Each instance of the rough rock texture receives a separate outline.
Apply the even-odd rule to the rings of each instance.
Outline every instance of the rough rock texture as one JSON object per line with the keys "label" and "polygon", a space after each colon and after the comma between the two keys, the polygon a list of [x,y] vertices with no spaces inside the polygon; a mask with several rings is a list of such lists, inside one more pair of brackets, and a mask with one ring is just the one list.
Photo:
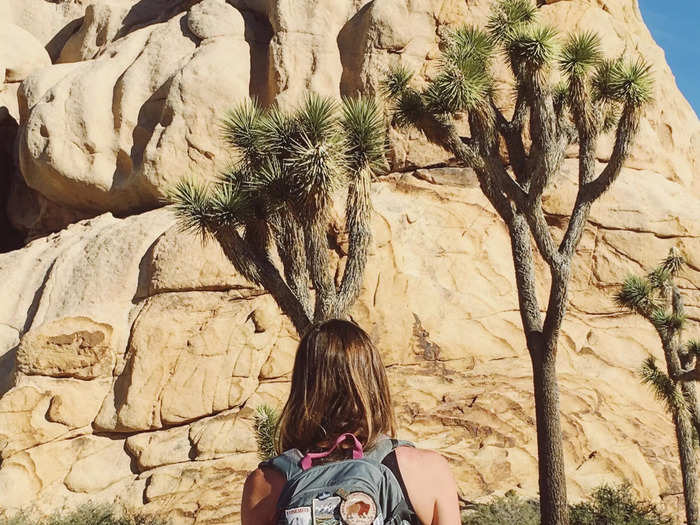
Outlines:
{"label": "rough rock texture", "polygon": [[[3,0],[0,19],[34,36],[55,63],[29,71],[23,81],[0,83],[0,101],[20,122],[19,158],[22,177],[31,188],[14,185],[9,204],[14,221],[32,234],[71,226],[0,257],[0,495],[0,509],[9,512],[32,505],[41,512],[86,501],[116,501],[173,517],[176,524],[237,523],[242,478],[257,463],[252,428],[253,409],[260,403],[284,403],[296,342],[295,332],[268,295],[238,276],[217,245],[177,232],[169,209],[135,213],[158,206],[168,185],[184,175],[211,176],[228,156],[218,137],[217,120],[228,106],[253,93],[265,102],[294,103],[308,88],[331,95],[375,92],[386,66],[398,59],[428,77],[438,55],[438,37],[456,23],[484,21],[489,2],[418,0],[403,3],[325,0],[289,3],[280,0],[118,1]],[[387,362],[403,437],[439,450],[451,460],[463,498],[477,501],[513,488],[529,496],[538,491],[531,373],[518,313],[506,230],[481,193],[471,171],[447,166],[451,159],[416,133],[391,132],[393,173],[374,185],[374,243],[362,295],[352,314],[374,337]],[[655,334],[642,320],[618,313],[610,296],[624,275],[652,266],[673,245],[690,257],[682,283],[693,331],[700,320],[700,178],[696,177],[700,122],[678,91],[662,54],[644,26],[635,3],[618,0],[558,0],[540,8],[544,17],[560,26],[598,29],[610,54],[638,51],[656,64],[658,103],[647,110],[633,156],[614,189],[595,205],[577,256],[569,313],[561,335],[559,365],[569,496],[577,500],[602,482],[629,479],[639,494],[678,512],[681,485],[670,417],[637,378],[636,369],[648,354],[660,356]],[[546,198],[549,223],[559,228],[574,200],[576,159],[574,149]],[[597,157],[604,163],[611,146],[603,140]],[[544,265],[537,270],[546,285]],[[131,216],[115,219],[108,211]]]}
{"label": "rough rock texture", "polygon": [[[27,184],[52,201],[93,214],[109,211],[124,213],[159,206],[168,186],[184,175],[212,176],[228,158],[215,129],[226,108],[250,94],[289,105],[309,89],[328,95],[376,92],[380,80],[391,63],[400,61],[428,77],[439,54],[438,40],[451,27],[464,22],[483,23],[489,2],[423,0],[406,3],[322,0],[299,5],[281,1],[259,2],[212,0],[147,5],[127,0],[115,3],[99,2],[87,4],[78,30],[68,38],[57,60],[63,64],[37,71],[19,93],[22,120],[20,162]],[[642,126],[641,140],[629,165],[647,168],[652,164],[668,178],[698,190],[693,178],[700,128],[691,108],[678,92],[661,50],[653,43],[636,6],[625,2],[589,2],[566,0],[541,7],[543,18],[559,26],[594,29],[604,35],[604,48],[609,55],[641,53],[654,64],[659,78],[658,103],[647,110]],[[394,135],[393,168],[422,166],[450,159],[416,134]],[[598,153],[604,161],[606,147]],[[501,96],[507,105],[507,89]]]}

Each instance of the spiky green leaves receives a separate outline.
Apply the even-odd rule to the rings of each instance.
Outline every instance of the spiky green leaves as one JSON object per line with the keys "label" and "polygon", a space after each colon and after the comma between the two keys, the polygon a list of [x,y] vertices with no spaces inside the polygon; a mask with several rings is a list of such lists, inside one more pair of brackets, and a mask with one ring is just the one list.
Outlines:
{"label": "spiky green leaves", "polygon": [[694,355],[698,359],[700,359],[700,340],[696,339],[692,339],[687,341],[685,345],[685,349],[689,354]]}
{"label": "spiky green leaves", "polygon": [[258,456],[261,461],[265,461],[275,457],[278,453],[276,446],[277,430],[279,418],[279,413],[273,408],[267,405],[261,405],[257,407],[254,418],[254,427],[258,452]]}
{"label": "spiky green leaves", "polygon": [[167,198],[173,205],[179,228],[183,231],[188,231],[200,235],[205,235],[212,223],[211,207],[209,201],[208,191],[205,187],[191,179],[182,179],[169,191]]}
{"label": "spiky green leaves", "polygon": [[463,26],[449,34],[445,41],[445,49],[442,56],[442,64],[447,67],[454,66],[462,68],[465,64],[470,63],[480,64],[486,69],[488,69],[494,54],[495,45],[494,40],[490,34],[483,30],[474,26]]}
{"label": "spiky green leaves", "polygon": [[602,56],[600,48],[600,39],[599,35],[593,32],[588,31],[586,32],[571,34],[562,49],[558,60],[561,71],[570,77],[581,77],[593,68],[601,60]]}
{"label": "spiky green leaves", "polygon": [[685,264],[685,259],[677,248],[673,247],[669,251],[669,253],[666,258],[661,262],[660,268],[671,276],[676,276],[681,270]]}
{"label": "spiky green leaves", "polygon": [[247,100],[228,111],[222,123],[222,137],[241,155],[241,162],[247,166],[255,166],[260,160],[263,154],[263,145],[261,131],[261,124],[263,112],[256,100]]}
{"label": "spiky green leaves", "polygon": [[624,103],[634,108],[639,108],[653,100],[654,83],[652,67],[642,57],[632,61],[625,61],[619,58],[612,60],[604,60],[600,62],[593,78],[593,86],[598,99],[607,101]]}
{"label": "spiky green leaves", "polygon": [[537,13],[537,6],[530,0],[501,0],[494,7],[488,21],[487,29],[494,38],[499,41],[503,41],[509,38],[514,30],[531,23],[535,21]]}
{"label": "spiky green leaves", "polygon": [[552,63],[557,53],[557,47],[556,42],[557,32],[553,27],[535,25],[517,26],[506,36],[504,42],[504,47],[514,73],[518,78],[524,73],[539,73]]}
{"label": "spiky green leaves", "polygon": [[375,99],[362,98],[344,98],[343,103],[341,125],[344,136],[350,146],[347,153],[347,161],[352,172],[356,172],[362,169],[368,168],[378,172],[385,168],[385,162],[386,137],[383,113]]}
{"label": "spiky green leaves", "polygon": [[288,113],[275,106],[264,111],[254,101],[244,101],[227,114],[222,126],[225,139],[234,147],[238,160],[214,183],[206,187],[189,180],[180,181],[169,194],[183,228],[201,233],[225,226],[237,227],[253,220],[271,221],[282,207],[289,206],[299,215],[315,213],[319,208],[327,205],[332,192],[359,168],[377,170],[383,162],[385,145],[383,115],[375,101],[368,99],[345,99],[342,108],[330,98],[309,94],[296,112]]}
{"label": "spiky green leaves", "polygon": [[664,402],[672,413],[677,413],[683,417],[687,417],[688,406],[681,389],[673,382],[670,377],[658,368],[655,358],[650,356],[644,362],[640,370],[640,374],[642,382],[650,386],[656,398]]}
{"label": "spiky green leaves", "polygon": [[337,103],[331,98],[321,96],[315,93],[311,93],[307,95],[303,104],[296,115],[296,119],[299,123],[302,133],[308,138],[309,142],[317,144],[327,141],[334,140],[337,133]]}
{"label": "spiky green leaves", "polygon": [[651,313],[657,306],[657,302],[654,296],[654,289],[650,282],[645,278],[632,275],[627,278],[623,283],[620,289],[615,296],[615,301],[617,305],[643,315]]}
{"label": "spiky green leaves", "polygon": [[471,109],[486,102],[492,87],[491,77],[483,65],[476,62],[466,62],[462,64],[446,67],[429,85],[422,96],[429,111],[436,113],[454,113]]}
{"label": "spiky green leaves", "polygon": [[397,64],[392,66],[384,81],[381,83],[381,93],[387,98],[394,101],[398,100],[403,93],[408,89],[413,76],[413,74],[407,67]]}

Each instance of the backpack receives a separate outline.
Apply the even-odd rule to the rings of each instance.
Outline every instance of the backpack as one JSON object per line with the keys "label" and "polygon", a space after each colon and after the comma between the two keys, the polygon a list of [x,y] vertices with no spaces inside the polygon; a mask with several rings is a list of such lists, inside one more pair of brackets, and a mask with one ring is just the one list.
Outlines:
{"label": "backpack", "polygon": [[[414,446],[409,442],[387,438],[380,440],[371,451],[364,453],[361,443],[353,434],[347,433],[340,436],[329,451],[304,455],[296,448],[260,464],[261,467],[273,467],[286,476],[286,482],[278,501],[278,525],[409,525],[414,514],[410,508],[399,483],[392,471],[382,463],[383,459],[398,446]],[[312,466],[313,460],[327,457],[348,437],[354,441],[353,458]]]}

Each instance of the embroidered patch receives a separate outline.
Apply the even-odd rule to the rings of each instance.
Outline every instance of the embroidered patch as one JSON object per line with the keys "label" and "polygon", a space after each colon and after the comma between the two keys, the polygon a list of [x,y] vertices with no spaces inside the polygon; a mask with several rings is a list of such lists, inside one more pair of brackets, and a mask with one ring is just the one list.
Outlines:
{"label": "embroidered patch", "polygon": [[301,507],[289,509],[285,510],[285,516],[287,525],[313,525],[312,516],[312,512],[311,507]]}
{"label": "embroidered patch", "polygon": [[314,525],[340,525],[340,521],[338,517],[338,507],[340,506],[341,498],[337,496],[323,498],[319,499],[314,498],[312,502],[313,514],[313,521]]}
{"label": "embroidered patch", "polygon": [[340,507],[340,514],[346,524],[351,525],[372,525],[377,515],[377,510],[376,505],[371,496],[362,492],[352,492],[347,497]]}

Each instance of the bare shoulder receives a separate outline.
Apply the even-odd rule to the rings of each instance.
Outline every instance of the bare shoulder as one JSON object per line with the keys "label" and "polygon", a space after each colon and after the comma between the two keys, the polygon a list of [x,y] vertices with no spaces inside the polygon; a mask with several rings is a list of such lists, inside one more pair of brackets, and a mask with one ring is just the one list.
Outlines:
{"label": "bare shoulder", "polygon": [[284,485],[284,476],[276,470],[272,468],[257,468],[249,473],[244,484],[254,487],[260,487],[277,485],[281,482]]}
{"label": "bare shoulder", "polygon": [[277,502],[285,483],[285,478],[281,473],[271,468],[257,468],[248,475],[244,484],[241,505],[242,525],[258,525],[274,523]]}
{"label": "bare shoulder", "polygon": [[401,446],[396,449],[396,455],[403,472],[404,466],[408,469],[429,469],[441,472],[450,472],[449,464],[445,457],[435,451],[427,449],[416,448],[408,446]]}
{"label": "bare shoulder", "polygon": [[421,522],[440,525],[447,524],[451,525],[460,523],[456,483],[449,464],[445,457],[435,451],[424,449],[408,447],[398,447],[396,450],[397,462],[406,487],[409,499]]}

